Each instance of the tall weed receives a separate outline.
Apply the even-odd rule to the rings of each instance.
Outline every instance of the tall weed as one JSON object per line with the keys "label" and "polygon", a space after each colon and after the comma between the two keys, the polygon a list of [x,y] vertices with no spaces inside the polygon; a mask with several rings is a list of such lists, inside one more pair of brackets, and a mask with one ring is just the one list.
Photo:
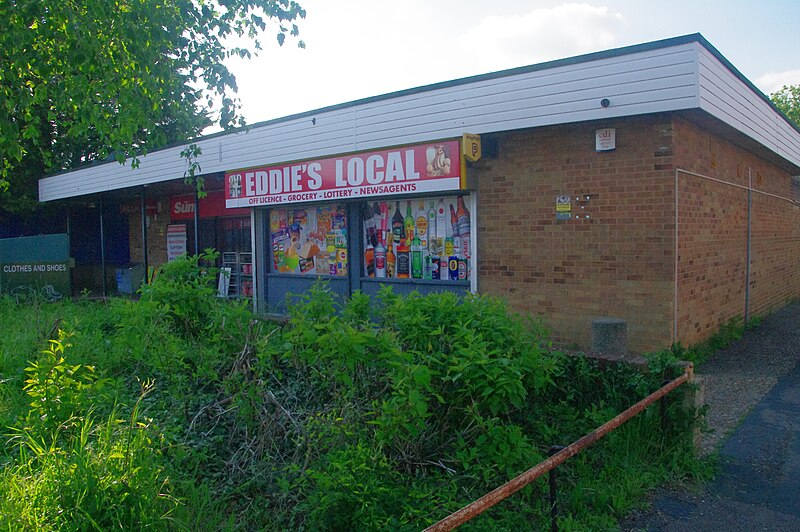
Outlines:
{"label": "tall weed", "polygon": [[24,425],[13,427],[12,440],[18,451],[18,457],[14,463],[4,468],[0,474],[0,528],[53,530],[70,529],[144,528],[166,524],[178,501],[169,495],[169,485],[158,451],[157,432],[151,432],[150,421],[141,416],[141,403],[152,387],[152,383],[144,385],[140,396],[125,420],[122,416],[123,407],[115,406],[104,423],[97,424],[90,392],[96,392],[99,381],[86,366],[68,364],[66,359],[67,335],[59,330],[59,340],[51,340],[42,360],[33,363],[28,367],[27,393],[32,400]]}

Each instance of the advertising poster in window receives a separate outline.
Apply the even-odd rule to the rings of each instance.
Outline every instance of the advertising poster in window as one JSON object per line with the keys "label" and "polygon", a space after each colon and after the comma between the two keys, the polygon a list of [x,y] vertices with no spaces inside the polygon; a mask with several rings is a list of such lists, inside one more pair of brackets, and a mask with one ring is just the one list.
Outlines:
{"label": "advertising poster in window", "polygon": [[179,257],[179,256],[187,253],[187,229],[185,224],[173,224],[167,226],[167,260],[172,261]]}
{"label": "advertising poster in window", "polygon": [[372,278],[403,279],[414,279],[436,281],[468,281],[471,277],[471,220],[465,196],[448,196],[403,200],[366,202],[361,205],[364,230],[363,275]]}
{"label": "advertising poster in window", "polygon": [[273,258],[273,272],[310,275],[346,276],[348,269],[348,240],[345,207],[338,204],[326,204],[326,205],[271,209],[270,216],[271,243]]}

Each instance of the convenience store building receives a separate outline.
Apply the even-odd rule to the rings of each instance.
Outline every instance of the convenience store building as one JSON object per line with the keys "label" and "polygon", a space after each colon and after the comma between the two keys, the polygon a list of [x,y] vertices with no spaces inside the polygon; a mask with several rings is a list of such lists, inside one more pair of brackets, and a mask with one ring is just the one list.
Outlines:
{"label": "convenience store building", "polygon": [[732,318],[761,315],[800,295],[800,132],[702,36],[696,34],[417,88],[339,105],[198,139],[202,154],[197,158],[210,196],[199,201],[182,179],[187,162],[179,156],[185,145],[149,153],[136,170],[112,162],[41,179],[40,201],[102,201],[126,213],[131,260],[155,266],[168,260],[170,242],[174,252],[214,245],[229,261],[242,295],[251,295],[259,311],[281,310],[289,293],[301,293],[321,276],[343,297],[358,289],[372,294],[388,283],[398,291],[452,290],[501,296],[520,313],[544,317],[556,341],[588,348],[593,318],[610,315],[627,320],[630,350],[644,351],[701,341]]}

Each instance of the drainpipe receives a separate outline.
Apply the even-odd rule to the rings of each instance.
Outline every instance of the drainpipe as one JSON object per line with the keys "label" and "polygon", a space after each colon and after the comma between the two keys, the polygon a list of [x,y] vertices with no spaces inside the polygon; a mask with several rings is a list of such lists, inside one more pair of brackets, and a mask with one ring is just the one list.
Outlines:
{"label": "drainpipe", "polygon": [[678,256],[679,250],[679,169],[676,168],[674,174],[674,197],[675,201],[674,220],[674,268],[673,275],[674,279],[673,294],[673,322],[672,345],[676,344],[678,340],[678,326],[679,282],[678,278],[679,272],[679,260]]}
{"label": "drainpipe", "polygon": [[[71,207],[68,203],[67,207],[66,224],[65,230],[68,237],[68,249],[69,253],[70,265],[74,264],[72,258],[74,257],[72,245],[71,230]],[[71,291],[74,290],[74,284],[73,271],[73,267],[68,268]]]}
{"label": "drainpipe", "polygon": [[100,244],[101,266],[102,288],[102,293],[104,298],[107,297],[106,274],[105,245],[104,222],[104,207],[103,196],[101,193],[99,201],[99,210],[100,232]]}
{"label": "drainpipe", "polygon": [[746,283],[745,288],[744,324],[747,325],[749,320],[750,279],[751,271],[751,248],[752,226],[751,222],[752,218],[752,183],[751,168],[748,166],[748,196],[747,219],[746,261],[745,278]]}
{"label": "drainpipe", "polygon": [[194,254],[197,255],[199,254],[199,199],[197,187],[197,183],[194,181]]}

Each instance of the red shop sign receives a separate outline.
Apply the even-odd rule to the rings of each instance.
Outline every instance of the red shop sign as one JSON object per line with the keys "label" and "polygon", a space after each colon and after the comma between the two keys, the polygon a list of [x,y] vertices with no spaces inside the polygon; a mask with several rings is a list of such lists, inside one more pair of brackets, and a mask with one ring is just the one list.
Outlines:
{"label": "red shop sign", "polygon": [[[224,198],[224,194],[222,190],[216,191],[208,191],[206,197],[199,199],[199,217],[203,219],[222,216],[249,215],[249,209],[226,209]],[[172,221],[192,220],[194,217],[194,194],[185,194],[187,195],[174,196],[170,198],[170,215]]]}
{"label": "red shop sign", "polygon": [[461,189],[460,162],[460,141],[444,141],[387,150],[382,150],[274,166],[267,166],[229,172],[225,176],[225,200],[227,208],[275,204],[283,204],[349,198],[358,198],[429,192],[455,191]]}

